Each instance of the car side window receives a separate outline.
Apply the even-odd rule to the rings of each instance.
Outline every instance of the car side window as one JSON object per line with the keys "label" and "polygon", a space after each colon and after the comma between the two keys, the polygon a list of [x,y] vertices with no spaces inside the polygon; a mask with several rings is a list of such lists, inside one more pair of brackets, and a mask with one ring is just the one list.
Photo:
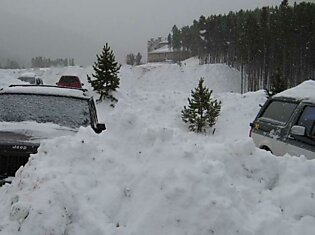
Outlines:
{"label": "car side window", "polygon": [[306,128],[306,135],[311,137],[315,137],[315,126],[314,128],[315,120],[315,106],[306,106],[304,109],[302,114],[299,119],[297,124]]}
{"label": "car side window", "polygon": [[260,117],[260,118],[270,121],[268,120],[276,122],[283,124],[286,124],[290,118],[298,104],[294,103],[281,101],[275,100],[276,101],[272,101],[265,110]]}

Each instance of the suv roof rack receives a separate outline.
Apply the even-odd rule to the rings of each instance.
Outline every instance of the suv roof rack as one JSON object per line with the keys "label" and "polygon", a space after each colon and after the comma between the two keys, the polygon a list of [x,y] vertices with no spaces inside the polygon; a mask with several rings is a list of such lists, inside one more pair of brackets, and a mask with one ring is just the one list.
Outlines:
{"label": "suv roof rack", "polygon": [[35,85],[31,84],[12,84],[8,86],[11,87],[50,87],[62,89],[66,89],[79,90],[83,92],[87,92],[88,90],[84,88],[77,88],[67,87],[63,87],[51,85],[39,85],[33,84]]}
{"label": "suv roof rack", "polygon": [[60,89],[68,89],[76,91],[80,91],[82,92],[84,96],[89,96],[88,91],[87,89],[83,88],[75,88],[67,87],[63,87],[52,85],[44,85],[28,84],[12,84],[8,86],[11,87],[48,87]]}

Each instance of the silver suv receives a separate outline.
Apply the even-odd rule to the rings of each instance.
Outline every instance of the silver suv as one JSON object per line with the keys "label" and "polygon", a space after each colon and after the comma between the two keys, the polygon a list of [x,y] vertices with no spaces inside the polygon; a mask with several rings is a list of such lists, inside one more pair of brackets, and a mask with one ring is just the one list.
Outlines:
{"label": "silver suv", "polygon": [[271,152],[276,155],[281,156],[287,153],[296,156],[304,155],[308,159],[315,159],[315,81],[306,81],[298,86],[277,94],[265,102],[251,126],[250,134],[256,146]]}

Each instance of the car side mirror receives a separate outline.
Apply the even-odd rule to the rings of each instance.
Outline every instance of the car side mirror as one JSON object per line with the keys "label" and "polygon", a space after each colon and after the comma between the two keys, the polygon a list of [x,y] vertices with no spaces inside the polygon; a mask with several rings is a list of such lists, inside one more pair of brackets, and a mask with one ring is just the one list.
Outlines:
{"label": "car side mirror", "polygon": [[294,125],[294,127],[293,125],[290,131],[290,134],[298,136],[304,136],[306,131],[306,128],[303,126]]}
{"label": "car side mirror", "polygon": [[58,82],[56,82],[56,85],[58,85]]}
{"label": "car side mirror", "polygon": [[81,83],[81,86],[84,86],[84,83]]}
{"label": "car side mirror", "polygon": [[98,134],[107,129],[106,128],[106,127],[104,123],[97,123],[95,129],[94,127],[94,131]]}

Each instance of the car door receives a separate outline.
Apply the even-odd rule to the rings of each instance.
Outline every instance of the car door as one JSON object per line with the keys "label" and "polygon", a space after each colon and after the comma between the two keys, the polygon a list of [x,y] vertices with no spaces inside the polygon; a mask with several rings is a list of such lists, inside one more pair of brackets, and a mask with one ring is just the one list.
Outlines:
{"label": "car door", "polygon": [[305,127],[305,135],[303,136],[299,136],[290,134],[290,135],[287,141],[288,143],[288,152],[289,154],[298,156],[303,155],[309,159],[311,159],[315,158],[315,105],[305,105],[301,112],[299,117],[295,125],[301,126]]}

